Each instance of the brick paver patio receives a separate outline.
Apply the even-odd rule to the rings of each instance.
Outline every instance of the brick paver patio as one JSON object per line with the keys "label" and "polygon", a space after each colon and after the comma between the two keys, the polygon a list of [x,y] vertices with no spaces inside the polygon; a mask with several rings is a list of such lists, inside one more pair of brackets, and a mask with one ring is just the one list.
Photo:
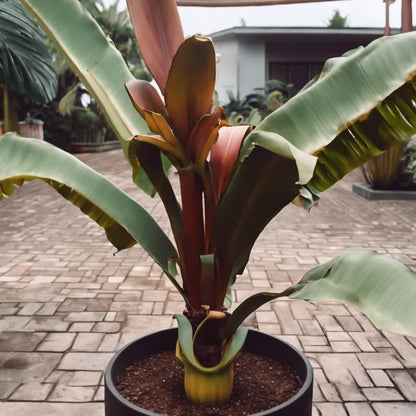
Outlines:
{"label": "brick paver patio", "polygon": [[[183,304],[160,270],[138,246],[115,255],[115,249],[107,242],[103,230],[43,183],[37,180],[17,190],[13,197],[0,203],[0,410],[0,416],[103,416],[103,385],[102,372],[113,353],[130,340],[153,331],[173,326],[172,312],[182,312]],[[367,318],[348,305],[337,303],[314,303],[280,300],[262,308],[248,320],[249,325],[287,339],[308,355],[315,369],[314,416],[416,416],[416,339],[378,330]],[[304,271],[331,258],[350,247],[370,248],[397,258],[409,266],[416,267],[416,201],[395,201],[369,202],[351,193],[351,185],[359,173],[354,173],[323,195],[320,205],[310,214],[290,205],[268,227],[255,247],[247,271],[234,288],[237,303],[258,289],[281,289],[300,278]],[[113,180],[132,195],[142,199],[145,207],[166,223],[162,208],[158,202],[143,196],[131,183],[129,169],[119,150],[102,154],[80,155],[81,159]]]}

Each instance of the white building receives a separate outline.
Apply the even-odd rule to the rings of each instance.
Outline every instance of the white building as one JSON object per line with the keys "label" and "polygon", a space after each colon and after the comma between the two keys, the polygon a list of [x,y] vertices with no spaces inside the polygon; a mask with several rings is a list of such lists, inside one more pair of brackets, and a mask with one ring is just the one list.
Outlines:
{"label": "white building", "polygon": [[221,104],[225,104],[229,101],[225,91],[232,91],[235,97],[243,97],[259,88],[265,88],[265,80],[278,79],[284,82],[294,84],[294,92],[298,91],[309,80],[320,71],[324,62],[329,58],[338,56],[361,45],[365,46],[373,40],[383,35],[383,29],[361,28],[344,28],[340,29],[324,28],[297,28],[251,27],[235,27],[214,33],[208,36],[214,41],[218,59],[217,68],[217,90]]}

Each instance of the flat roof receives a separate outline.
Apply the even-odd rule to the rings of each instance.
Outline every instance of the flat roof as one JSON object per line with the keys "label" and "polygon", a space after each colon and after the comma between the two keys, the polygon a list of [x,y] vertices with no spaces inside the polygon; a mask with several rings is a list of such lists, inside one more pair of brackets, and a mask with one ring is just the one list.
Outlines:
{"label": "flat roof", "polygon": [[[215,40],[219,40],[223,38],[246,36],[268,36],[291,35],[315,35],[320,36],[324,35],[345,36],[361,36],[378,37],[383,36],[384,28],[370,28],[350,27],[340,28],[318,27],[264,27],[242,26],[229,28],[209,34],[209,37]],[[391,29],[391,33],[395,34],[401,31],[398,29]]]}
{"label": "flat roof", "polygon": [[316,2],[331,1],[335,0],[178,0],[176,1],[179,6],[193,6],[216,7],[243,6],[258,6],[265,5],[288,4],[294,4]]}

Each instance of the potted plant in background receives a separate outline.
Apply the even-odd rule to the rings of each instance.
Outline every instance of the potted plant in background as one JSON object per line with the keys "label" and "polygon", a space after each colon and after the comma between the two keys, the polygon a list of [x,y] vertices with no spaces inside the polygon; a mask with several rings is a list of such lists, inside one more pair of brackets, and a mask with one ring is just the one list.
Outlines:
{"label": "potted plant in background", "polygon": [[18,123],[18,133],[22,136],[26,137],[37,138],[43,140],[44,137],[43,132],[43,121],[34,117],[27,113],[25,120]]}
{"label": "potted plant in background", "polygon": [[[315,203],[319,192],[326,189],[368,159],[416,132],[415,108],[416,34],[408,34],[382,39],[346,57],[331,60],[305,90],[270,115],[254,129],[250,126],[230,126],[225,118],[223,109],[212,102],[215,79],[215,50],[209,38],[194,36],[184,39],[175,1],[128,0],[129,10],[143,58],[163,94],[146,81],[134,79],[118,53],[93,20],[76,0],[56,0],[52,8],[48,0],[21,0],[23,4],[35,15],[48,35],[55,40],[78,73],[81,81],[100,105],[121,141],[127,158],[132,165],[134,181],[150,194],[158,193],[167,211],[175,244],[140,205],[106,179],[66,153],[45,143],[6,134],[0,140],[0,184],[4,195],[11,195],[15,185],[36,178],[43,179],[105,229],[108,238],[120,251],[138,242],[154,258],[183,297],[186,308],[185,315],[176,315],[179,329],[177,355],[185,367],[185,389],[190,400],[205,405],[225,402],[232,390],[232,362],[247,338],[249,346],[251,336],[241,325],[248,315],[266,302],[284,296],[314,300],[344,300],[356,305],[381,327],[416,336],[415,273],[396,261],[370,252],[349,252],[308,272],[300,282],[279,293],[257,293],[244,301],[229,314],[231,286],[246,265],[257,237],[272,218],[293,201],[308,209]],[[112,362],[107,373],[107,415],[154,414],[127,402],[109,386],[115,382],[116,370],[132,362],[121,352]],[[303,386],[294,399],[260,414],[311,415],[311,376],[302,376]],[[155,335],[167,348],[176,343],[176,329]],[[179,192],[172,184],[166,168],[173,165],[179,175]],[[142,339],[146,356],[161,349],[152,344],[153,336]],[[203,365],[201,355],[213,350],[216,361]],[[135,350],[137,344],[131,344],[123,352]],[[294,402],[302,395],[307,399],[302,403]],[[219,393],[211,384],[222,385]],[[181,280],[175,276],[179,267]]]}
{"label": "potted plant in background", "polygon": [[2,103],[4,126],[4,132],[13,131],[19,131],[18,116],[16,102],[24,96],[32,103],[44,104],[51,101],[56,96],[57,86],[57,78],[50,55],[44,43],[43,34],[36,24],[17,0],[0,1],[0,92],[3,99]]}

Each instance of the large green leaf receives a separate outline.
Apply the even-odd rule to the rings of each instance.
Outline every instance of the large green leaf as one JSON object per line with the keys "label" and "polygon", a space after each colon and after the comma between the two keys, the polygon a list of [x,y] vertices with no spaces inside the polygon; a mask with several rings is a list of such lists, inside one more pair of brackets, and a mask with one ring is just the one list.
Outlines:
{"label": "large green leaf", "polygon": [[245,319],[252,312],[265,303],[283,296],[314,301],[344,301],[352,304],[365,314],[378,326],[385,329],[411,336],[416,336],[416,272],[393,259],[370,251],[358,250],[351,250],[322,265],[318,266],[306,273],[302,280],[297,284],[280,293],[265,292],[256,294],[248,298],[239,305],[230,318],[224,331],[224,336],[229,337]]}
{"label": "large green leaf", "polygon": [[230,277],[233,281],[235,275],[242,272],[248,260],[251,249],[257,238],[266,225],[280,210],[291,202],[299,192],[298,177],[298,171],[295,160],[277,155],[261,147],[255,147],[244,161],[238,164],[232,178],[229,186],[220,202],[214,222],[212,238],[219,263],[217,281],[218,289],[221,295],[225,297]]}
{"label": "large green leaf", "polygon": [[[412,133],[416,133],[416,92],[413,77],[416,70],[416,32],[377,40],[370,45],[331,62],[328,73],[322,76],[263,121],[245,139],[229,185],[220,203],[214,226],[213,237],[219,259],[223,282],[228,277],[232,281],[245,265],[255,240],[268,222],[300,192],[305,205],[309,206],[315,198],[316,192],[327,188],[350,171],[399,141],[407,139]],[[299,178],[299,184],[308,186],[303,188],[296,186]],[[221,238],[224,233],[228,239]]]}
{"label": "large green leaf", "polygon": [[121,141],[126,155],[129,140],[136,134],[146,134],[148,130],[146,124],[133,107],[124,86],[125,83],[133,78],[120,53],[106,36],[96,22],[88,13],[78,0],[72,0],[20,0],[21,4],[31,13],[50,39],[54,41],[82,82],[97,102],[117,136]]}
{"label": "large green leaf", "polygon": [[162,154],[158,148],[154,145],[136,140],[132,140],[129,147],[129,151],[132,157],[137,158],[143,170],[147,175],[152,184],[159,195],[166,209],[177,247],[180,247],[182,242],[183,224],[182,211],[168,177],[165,172],[164,161]]}
{"label": "large green leaf", "polygon": [[252,135],[275,134],[282,136],[299,149],[318,157],[317,165],[310,184],[320,191],[326,189],[350,171],[398,142],[405,140],[416,132],[415,78],[416,64],[416,32],[381,38],[373,42],[369,46],[355,50],[341,58],[331,61],[324,69],[324,73],[299,94],[269,116],[255,129]]}
{"label": "large green leaf", "polygon": [[42,32],[33,20],[27,13],[17,0],[2,0],[0,4],[0,83],[4,84],[9,90],[23,94],[31,101],[43,104],[49,102],[55,97],[58,85],[57,78],[49,51],[45,46]]}
{"label": "large green leaf", "polygon": [[176,251],[169,239],[152,217],[135,201],[103,176],[93,170],[73,156],[41,140],[24,138],[11,132],[0,137],[0,192],[0,199],[4,194],[10,196],[13,192],[15,184],[21,185],[25,181],[35,179],[42,179],[54,187],[57,191],[105,229],[108,240],[120,250],[132,246],[137,241],[154,259],[171,279],[176,274],[175,265],[171,258],[177,256]]}
{"label": "large green leaf", "polygon": [[293,293],[289,296],[293,298],[320,301],[336,300],[349,302],[366,314],[374,323],[382,328],[416,337],[416,272],[393,259],[370,251],[357,250],[347,252],[328,262],[309,271],[299,283],[293,287]]}

